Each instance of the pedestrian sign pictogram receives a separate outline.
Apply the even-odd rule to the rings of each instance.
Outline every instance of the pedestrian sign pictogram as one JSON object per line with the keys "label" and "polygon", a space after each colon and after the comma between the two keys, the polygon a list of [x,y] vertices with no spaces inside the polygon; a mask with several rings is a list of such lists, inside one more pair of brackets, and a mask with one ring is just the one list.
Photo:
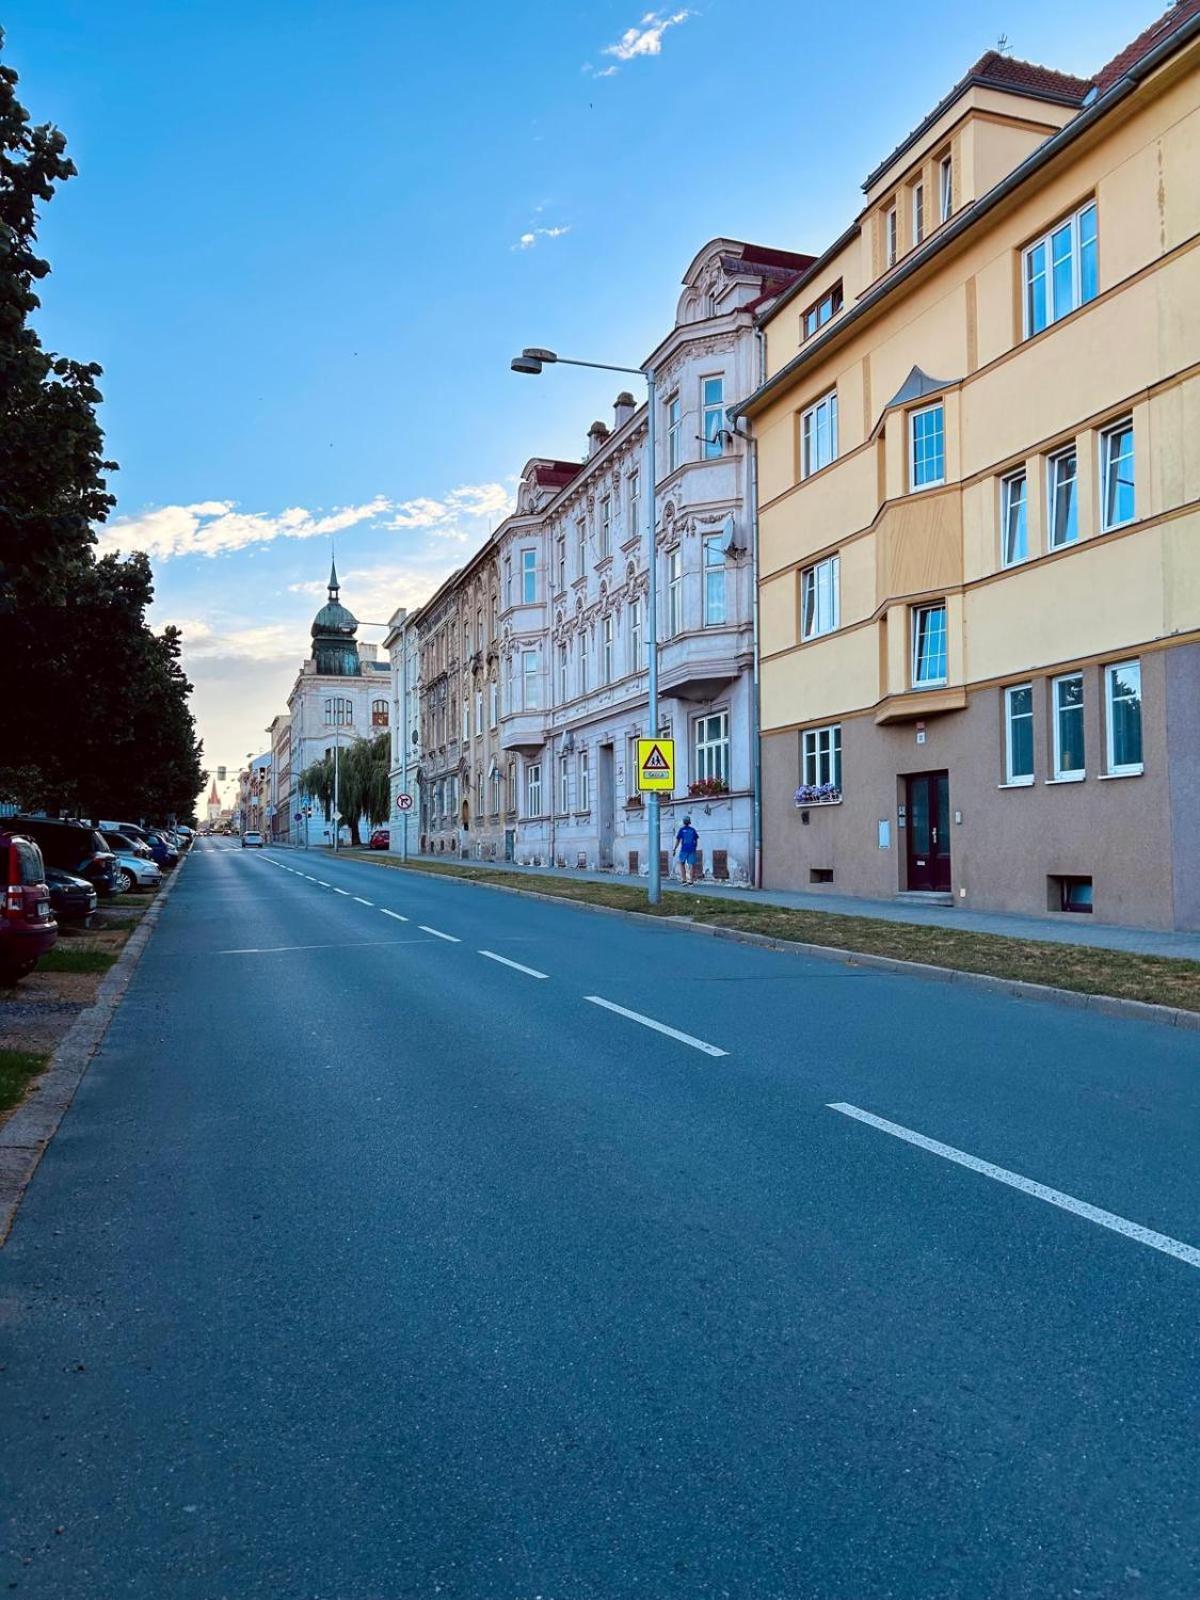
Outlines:
{"label": "pedestrian sign pictogram", "polygon": [[675,741],[669,738],[639,739],[637,743],[638,777],[638,789],[645,791],[673,791],[675,784]]}

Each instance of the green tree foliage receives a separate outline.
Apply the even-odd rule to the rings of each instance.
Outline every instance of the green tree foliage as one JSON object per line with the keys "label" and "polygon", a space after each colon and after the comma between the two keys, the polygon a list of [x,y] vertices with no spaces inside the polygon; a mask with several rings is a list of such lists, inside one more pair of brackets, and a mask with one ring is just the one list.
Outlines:
{"label": "green tree foliage", "polygon": [[50,126],[34,127],[17,97],[17,73],[0,61],[0,626],[9,678],[0,713],[0,796],[24,805],[126,816],[189,815],[204,778],[175,629],[155,635],[145,621],[154,588],[146,557],[95,559],[93,526],[105,520],[115,503],[104,476],[116,466],[105,459],[98,416],[100,368],[46,352],[28,320],[40,303],[35,287],[50,271],[36,251],[37,211],[74,172],[62,133]]}
{"label": "green tree foliage", "polygon": [[[374,827],[388,820],[390,803],[389,760],[389,736],[385,733],[370,739],[357,738],[340,749],[337,767],[339,820],[349,826],[352,846],[361,845],[360,823],[363,818]],[[332,755],[312,764],[301,773],[299,784],[302,793],[317,800],[322,805],[326,819],[332,817],[334,785],[334,762]]]}

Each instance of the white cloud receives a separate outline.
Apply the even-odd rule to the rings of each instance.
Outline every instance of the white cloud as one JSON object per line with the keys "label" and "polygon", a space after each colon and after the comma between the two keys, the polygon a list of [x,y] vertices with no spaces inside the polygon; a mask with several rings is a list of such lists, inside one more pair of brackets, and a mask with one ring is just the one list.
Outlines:
{"label": "white cloud", "polygon": [[542,239],[555,240],[571,232],[570,224],[550,227],[538,227],[524,233],[519,238],[510,248],[514,251],[524,251],[532,248]]}
{"label": "white cloud", "polygon": [[332,534],[372,521],[392,509],[392,502],[379,495],[366,503],[319,515],[296,506],[275,514],[239,512],[234,501],[207,501],[186,505],[171,505],[148,511],[139,516],[119,519],[98,531],[98,553],[143,551],[162,560],[189,555],[214,556],[282,538],[303,539]]}
{"label": "white cloud", "polygon": [[174,625],[182,631],[185,664],[197,660],[234,660],[262,663],[294,660],[298,666],[306,651],[307,639],[303,628],[282,622],[243,627],[231,626],[223,629],[204,619],[193,617],[171,617],[156,626]]}
{"label": "white cloud", "polygon": [[[616,62],[624,63],[640,58],[661,55],[663,35],[670,28],[680,24],[695,14],[691,10],[681,9],[674,12],[651,11],[644,14],[638,25],[628,28],[616,42],[603,48],[601,53],[614,58]],[[596,72],[595,76],[610,76],[618,69],[613,65]]]}
{"label": "white cloud", "polygon": [[459,542],[478,537],[478,529],[467,534],[457,525],[462,518],[499,522],[512,511],[515,501],[512,491],[502,483],[493,482],[477,485],[463,485],[451,491],[441,499],[419,498],[394,504],[391,508],[393,514],[384,526],[393,529],[425,529],[442,538],[449,538]]}
{"label": "white cloud", "polygon": [[[385,562],[339,572],[342,598],[356,617],[375,623],[385,622],[399,606],[412,609],[423,604],[462,562],[447,558],[443,549],[434,548],[403,562]],[[288,592],[320,598],[325,595],[325,583],[314,580],[291,585]]]}

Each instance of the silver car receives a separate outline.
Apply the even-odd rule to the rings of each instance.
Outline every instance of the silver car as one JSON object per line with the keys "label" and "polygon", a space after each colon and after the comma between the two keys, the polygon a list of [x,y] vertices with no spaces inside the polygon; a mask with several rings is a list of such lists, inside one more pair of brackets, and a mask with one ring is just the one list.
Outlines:
{"label": "silver car", "polygon": [[157,888],[162,879],[161,869],[153,859],[121,848],[110,841],[108,846],[116,857],[117,873],[121,891],[127,893],[138,889]]}

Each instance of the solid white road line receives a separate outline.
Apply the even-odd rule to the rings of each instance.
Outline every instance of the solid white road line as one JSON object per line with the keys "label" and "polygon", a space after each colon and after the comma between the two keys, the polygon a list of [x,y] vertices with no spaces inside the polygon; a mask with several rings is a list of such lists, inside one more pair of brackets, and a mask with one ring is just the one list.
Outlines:
{"label": "solid white road line", "polygon": [[295,952],[302,951],[386,947],[404,944],[412,944],[421,942],[412,940],[354,940],[335,943],[327,943],[292,946],[257,947],[236,948],[219,951],[215,953],[220,956]]}
{"label": "solid white road line", "polygon": [[405,922],[409,920],[406,916],[384,908],[380,908],[383,914],[400,921]]}
{"label": "solid white road line", "polygon": [[1200,1249],[1135,1223],[1066,1194],[865,1111],[847,1103],[829,1103],[828,1108],[855,1119],[941,1157],[1178,1259],[1194,1267],[1200,1267]]}
{"label": "solid white road line", "polygon": [[641,1024],[653,1030],[682,1042],[713,1057],[725,1057],[728,1052],[641,1014],[623,1007],[598,996],[589,995],[584,997],[589,1002]]}
{"label": "solid white road line", "polygon": [[426,925],[418,925],[420,930],[444,940],[448,942],[462,942],[457,937],[449,935]]}
{"label": "solid white road line", "polygon": [[482,956],[537,979],[546,979],[548,975],[542,972],[485,949],[481,949],[477,952]]}
{"label": "solid white road line", "polygon": [[363,897],[353,896],[356,902],[370,907],[374,904]]}

